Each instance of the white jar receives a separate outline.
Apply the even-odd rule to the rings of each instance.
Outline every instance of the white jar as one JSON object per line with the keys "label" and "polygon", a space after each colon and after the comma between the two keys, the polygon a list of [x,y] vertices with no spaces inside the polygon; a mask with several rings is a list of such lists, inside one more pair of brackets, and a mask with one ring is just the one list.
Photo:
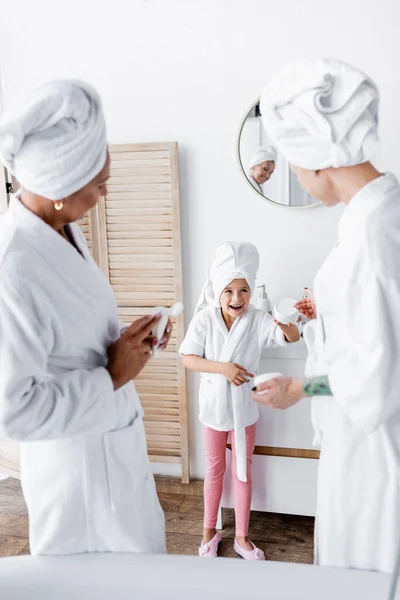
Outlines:
{"label": "white jar", "polygon": [[[273,379],[277,378],[282,377],[282,373],[276,372],[272,372],[270,373],[266,373],[258,375],[253,379],[253,384],[252,388],[254,392],[256,388],[257,388],[257,386],[270,380]],[[266,393],[264,392],[257,392],[260,394]]]}
{"label": "white jar", "polygon": [[299,311],[295,308],[296,300],[289,298],[282,298],[275,302],[274,309],[274,315],[276,320],[280,323],[284,325],[288,325],[290,323],[296,323],[299,315]]}

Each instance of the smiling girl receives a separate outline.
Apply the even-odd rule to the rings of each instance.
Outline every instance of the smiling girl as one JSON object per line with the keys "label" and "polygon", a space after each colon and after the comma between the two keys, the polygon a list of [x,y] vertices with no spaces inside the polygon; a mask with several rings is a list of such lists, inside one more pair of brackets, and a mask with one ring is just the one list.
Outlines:
{"label": "smiling girl", "polygon": [[258,413],[257,405],[252,400],[251,379],[257,371],[263,349],[300,340],[299,331],[295,325],[286,326],[275,322],[268,313],[250,305],[259,264],[258,250],[250,243],[225,242],[218,246],[211,264],[208,279],[204,287],[184,341],[180,349],[185,368],[202,373],[199,396],[200,420],[203,425],[203,434],[206,459],[206,472],[204,488],[204,526],[203,539],[199,551],[200,556],[216,557],[221,535],[216,531],[217,515],[222,493],[223,481],[226,465],[225,455],[229,432],[231,432],[236,528],[235,551],[246,560],[264,560],[264,553],[248,540],[248,531],[252,493],[251,467]]}

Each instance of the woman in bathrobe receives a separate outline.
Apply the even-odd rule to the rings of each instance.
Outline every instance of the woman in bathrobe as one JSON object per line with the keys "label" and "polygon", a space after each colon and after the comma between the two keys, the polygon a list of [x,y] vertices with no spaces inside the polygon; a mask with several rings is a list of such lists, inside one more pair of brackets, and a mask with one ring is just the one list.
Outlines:
{"label": "woman in bathrobe", "polygon": [[249,170],[248,178],[253,187],[260,193],[263,194],[261,186],[268,181],[274,172],[277,154],[275,148],[271,146],[262,146],[255,152],[250,161],[248,166]]}
{"label": "woman in bathrobe", "polygon": [[[315,540],[315,562],[322,565],[392,572],[400,535],[400,188],[397,178],[389,173],[380,173],[369,161],[377,142],[377,113],[379,96],[376,85],[362,72],[346,64],[332,60],[310,60],[292,63],[274,76],[266,87],[261,102],[261,110],[267,133],[291,164],[303,188],[329,206],[342,202],[347,206],[339,224],[337,243],[317,274],[314,289],[317,317],[306,326],[304,335],[310,351],[306,375],[310,378],[302,381],[282,378],[260,385],[263,396],[253,395],[256,401],[278,408],[287,408],[306,395],[314,397],[312,411],[316,442],[321,446]],[[312,303],[305,301],[298,306],[309,317],[315,316]]]}
{"label": "woman in bathrobe", "polygon": [[[165,552],[164,521],[148,460],[141,406],[132,381],[149,360],[154,339],[150,333],[159,318],[145,317],[128,327],[118,321],[116,301],[109,283],[92,259],[83,235],[75,223],[106,194],[106,183],[110,173],[110,159],[107,149],[105,124],[100,100],[94,89],[84,83],[61,81],[42,85],[21,103],[12,107],[0,123],[0,157],[22,186],[2,220],[0,234],[0,434],[21,442],[21,474],[22,486],[29,513],[31,554],[60,554],[90,552]],[[161,342],[165,348],[170,332],[170,330]]]}
{"label": "woman in bathrobe", "polygon": [[209,270],[209,277],[202,292],[192,321],[180,350],[185,368],[202,373],[199,395],[200,420],[203,425],[203,435],[206,458],[206,475],[204,485],[204,524],[203,539],[198,553],[204,557],[216,557],[221,537],[216,531],[217,515],[222,493],[227,439],[231,431],[233,453],[232,468],[234,487],[236,525],[235,551],[246,560],[264,560],[264,553],[248,539],[248,531],[252,493],[251,467],[258,410],[257,406],[252,400],[250,378],[257,372],[263,349],[296,341],[301,337],[296,326],[276,324],[268,313],[249,304],[254,290],[259,261],[258,251],[251,243],[225,243],[218,246]]}

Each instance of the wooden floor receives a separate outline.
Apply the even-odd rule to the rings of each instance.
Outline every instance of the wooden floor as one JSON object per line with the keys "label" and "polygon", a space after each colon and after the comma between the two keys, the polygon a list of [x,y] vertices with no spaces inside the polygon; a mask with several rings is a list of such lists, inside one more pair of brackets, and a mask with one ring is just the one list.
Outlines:
{"label": "wooden floor", "polygon": [[[311,563],[313,559],[313,530],[314,520],[309,517],[301,517],[253,512],[252,514],[249,535],[253,542],[264,550],[267,560],[307,563]],[[202,532],[203,501],[200,492],[200,485],[191,487],[188,494],[176,493],[174,486],[158,483],[159,498],[166,515],[167,549],[168,553],[176,554],[197,555]],[[26,508],[22,495],[19,481],[14,479],[0,480],[0,557],[24,554],[29,554],[28,533],[28,520]],[[234,516],[232,510],[224,510],[224,528],[222,532],[223,540],[220,555],[227,557],[236,557],[232,547],[234,539]],[[177,488],[181,492],[182,486]]]}

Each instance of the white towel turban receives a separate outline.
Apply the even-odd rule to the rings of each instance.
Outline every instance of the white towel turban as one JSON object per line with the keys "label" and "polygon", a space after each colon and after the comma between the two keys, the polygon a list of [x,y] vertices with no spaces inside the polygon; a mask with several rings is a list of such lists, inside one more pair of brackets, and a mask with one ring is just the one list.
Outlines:
{"label": "white towel turban", "polygon": [[0,123],[0,158],[4,165],[14,174],[21,186],[30,191],[54,201],[61,200],[84,187],[101,171],[105,164],[107,152],[106,129],[100,97],[94,88],[84,82],[63,80],[50,82],[37,88],[23,100],[10,108],[5,114]]}
{"label": "white towel turban", "polygon": [[251,294],[254,293],[256,278],[259,265],[259,254],[257,248],[252,244],[245,242],[223,242],[217,248],[209,268],[208,277],[198,301],[196,309],[196,313],[202,310],[208,306],[220,307],[220,297],[224,289],[228,285],[235,279],[245,279],[249,285]]}
{"label": "white towel turban", "polygon": [[277,153],[274,147],[270,146],[261,146],[253,155],[249,163],[249,169],[266,161],[274,161],[275,163],[277,157]]}
{"label": "white towel turban", "polygon": [[273,76],[267,84],[261,97],[260,108],[265,129],[274,144],[292,164],[307,169],[316,170],[332,167],[352,166],[368,161],[376,146],[378,139],[377,133],[379,92],[374,82],[366,75],[354,67],[333,59],[320,59],[316,60],[300,59],[287,65]]}

